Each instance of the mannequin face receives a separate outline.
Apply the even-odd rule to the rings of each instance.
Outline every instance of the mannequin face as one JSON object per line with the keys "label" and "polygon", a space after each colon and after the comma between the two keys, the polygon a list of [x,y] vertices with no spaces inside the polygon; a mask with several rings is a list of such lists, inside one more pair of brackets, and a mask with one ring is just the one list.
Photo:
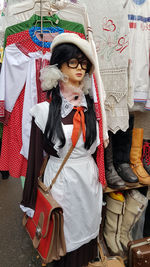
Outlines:
{"label": "mannequin face", "polygon": [[80,58],[76,59],[77,58],[72,58],[74,59],[71,59],[67,62],[63,63],[60,69],[62,72],[63,73],[68,76],[68,83],[70,83],[75,86],[79,86],[85,75],[86,71],[86,62],[88,62],[84,59],[85,60],[80,60]]}

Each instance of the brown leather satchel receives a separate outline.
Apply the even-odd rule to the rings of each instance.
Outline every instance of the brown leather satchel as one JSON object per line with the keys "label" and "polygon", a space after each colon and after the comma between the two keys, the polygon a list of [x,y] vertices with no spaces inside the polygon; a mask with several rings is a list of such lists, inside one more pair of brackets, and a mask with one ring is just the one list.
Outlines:
{"label": "brown leather satchel", "polygon": [[64,235],[63,228],[63,211],[60,205],[53,199],[52,195],[46,192],[43,188],[38,187],[37,194],[37,199],[36,203],[35,212],[33,218],[27,217],[27,215],[24,215],[23,224],[31,239],[34,247],[37,251],[41,257],[44,263],[47,263],[56,260],[60,259],[60,257],[66,255],[66,248]]}
{"label": "brown leather satchel", "polygon": [[123,260],[121,257],[117,256],[108,257],[104,256],[104,254],[101,246],[98,242],[99,251],[100,255],[100,259],[99,261],[91,262],[89,263],[87,267],[125,267]]}
{"label": "brown leather satchel", "polygon": [[[35,210],[33,218],[28,217],[25,213],[23,220],[23,224],[31,239],[34,247],[38,252],[42,259],[44,263],[48,263],[54,260],[58,260],[66,254],[66,247],[63,227],[64,221],[63,216],[63,212],[62,208],[56,201],[52,196],[50,189],[51,189],[63,167],[68,159],[74,148],[75,147],[71,146],[60,167],[56,175],[53,179],[50,186],[47,188],[41,180],[41,176],[42,178],[48,159],[48,155],[45,159],[43,163],[38,181],[37,197]],[[81,129],[80,132],[81,134]]]}

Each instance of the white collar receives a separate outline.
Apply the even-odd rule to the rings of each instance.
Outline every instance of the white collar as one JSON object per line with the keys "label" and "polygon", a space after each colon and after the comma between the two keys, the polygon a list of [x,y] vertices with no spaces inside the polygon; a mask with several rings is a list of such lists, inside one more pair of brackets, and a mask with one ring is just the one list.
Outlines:
{"label": "white collar", "polygon": [[[72,104],[65,98],[61,92],[60,90],[60,94],[62,99],[61,114],[61,117],[64,118],[72,111],[74,107],[73,104]],[[81,105],[79,105],[85,107],[85,112],[88,108],[87,107],[87,102],[84,94],[83,94],[81,102]]]}

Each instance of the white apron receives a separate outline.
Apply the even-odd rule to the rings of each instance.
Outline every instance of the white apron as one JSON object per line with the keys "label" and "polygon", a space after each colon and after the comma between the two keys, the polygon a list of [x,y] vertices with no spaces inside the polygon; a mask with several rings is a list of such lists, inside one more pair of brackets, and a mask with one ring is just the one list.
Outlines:
{"label": "white apron", "polygon": [[[73,251],[93,239],[98,235],[101,218],[102,196],[102,187],[98,179],[98,169],[96,164],[91,154],[96,148],[96,141],[90,150],[86,150],[85,151],[82,134],[77,144],[70,157],[63,168],[56,181],[51,191],[53,196],[60,205],[62,206],[64,214],[64,230],[65,238],[66,242],[67,252]],[[44,182],[48,187],[51,182],[52,178],[54,178],[60,165],[71,145],[71,137],[73,126],[71,125],[63,125],[63,129],[66,137],[66,144],[64,148],[60,149],[59,156],[62,158],[57,158],[51,156],[49,160],[45,171]]]}
{"label": "white apron", "polygon": [[[55,199],[63,208],[64,220],[64,229],[67,251],[68,252],[75,250],[98,236],[101,219],[102,199],[102,187],[98,179],[98,168],[92,156],[100,142],[99,138],[98,123],[97,126],[97,138],[88,151],[84,147],[83,136],[81,135],[73,151],[62,170],[51,190],[52,194]],[[66,139],[66,145],[61,149],[59,149],[59,140],[55,140],[55,148],[59,157],[59,158],[51,156],[47,164],[44,176],[44,183],[48,186],[50,185],[71,145],[71,138],[73,125],[63,125],[62,125]],[[49,108],[48,102],[42,102],[42,103],[35,105],[31,110],[30,114],[35,117],[35,122],[40,129],[44,132],[47,120]]]}

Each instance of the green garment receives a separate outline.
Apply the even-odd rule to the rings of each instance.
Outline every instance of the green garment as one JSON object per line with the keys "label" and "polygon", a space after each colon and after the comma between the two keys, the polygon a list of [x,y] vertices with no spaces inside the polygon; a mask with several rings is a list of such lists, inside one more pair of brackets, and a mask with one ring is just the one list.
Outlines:
{"label": "green garment", "polygon": [[[60,19],[55,13],[54,15],[50,17],[47,16],[43,16],[43,26],[45,27],[56,26],[69,31],[81,33],[85,35],[85,31],[83,26],[82,24],[69,21]],[[24,31],[36,25],[36,26],[40,26],[40,21],[41,17],[35,14],[30,18],[31,19],[25,21],[18,24],[13,25],[6,28],[5,32],[4,43],[4,48],[6,47],[7,37],[10,35]],[[37,25],[36,22],[39,21],[39,22]],[[51,23],[48,22],[50,21]]]}

